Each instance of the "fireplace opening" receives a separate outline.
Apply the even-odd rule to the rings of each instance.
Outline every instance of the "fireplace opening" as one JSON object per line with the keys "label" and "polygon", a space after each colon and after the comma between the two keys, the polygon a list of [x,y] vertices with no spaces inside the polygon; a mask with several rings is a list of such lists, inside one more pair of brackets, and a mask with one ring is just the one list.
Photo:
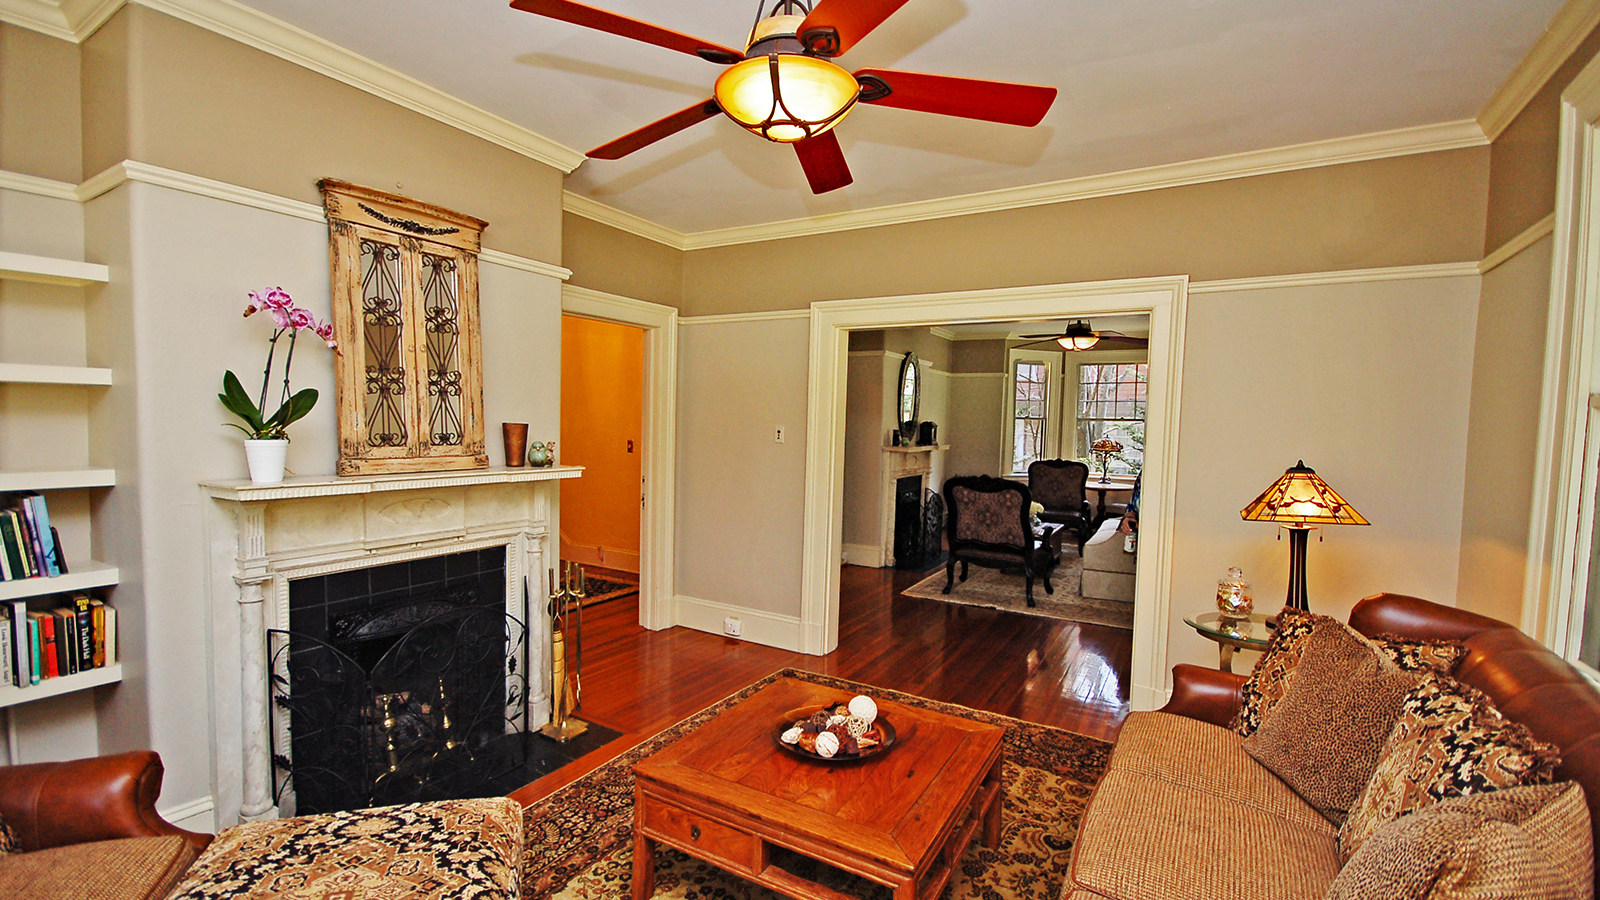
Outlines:
{"label": "fireplace opening", "polygon": [[923,570],[943,560],[944,505],[942,499],[936,491],[922,489],[922,476],[909,476],[896,480],[893,543],[895,567],[900,569]]}

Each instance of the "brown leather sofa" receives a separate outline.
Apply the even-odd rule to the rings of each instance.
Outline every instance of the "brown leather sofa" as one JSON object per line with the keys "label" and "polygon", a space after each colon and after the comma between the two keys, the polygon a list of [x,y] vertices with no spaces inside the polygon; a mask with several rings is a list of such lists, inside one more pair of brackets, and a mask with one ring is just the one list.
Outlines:
{"label": "brown leather sofa", "polygon": [[[1237,807],[1239,822],[1260,823],[1264,814],[1294,820],[1293,794],[1262,768],[1250,766],[1228,727],[1243,700],[1240,689],[1247,677],[1192,665],[1176,665],[1171,700],[1159,713],[1146,714],[1120,737],[1108,776],[1097,788],[1083,819],[1066,894],[1068,900],[1133,900],[1149,896],[1224,896],[1321,897],[1332,877],[1317,834],[1300,846],[1271,832],[1227,827],[1215,813],[1219,806]],[[1365,635],[1393,634],[1415,639],[1460,641],[1470,650],[1455,672],[1458,679],[1486,693],[1506,716],[1527,726],[1537,738],[1560,746],[1563,761],[1556,779],[1575,781],[1584,789],[1593,827],[1600,830],[1600,691],[1568,663],[1505,622],[1408,596],[1381,593],[1363,600],[1351,611],[1350,625]],[[1106,786],[1120,766],[1147,788],[1140,794]],[[1201,813],[1184,822],[1183,805],[1192,794]],[[1326,825],[1303,817],[1284,833]],[[1130,821],[1143,823],[1145,835],[1128,833]],[[1165,743],[1150,740],[1165,731]],[[1192,721],[1187,725],[1163,714]]]}
{"label": "brown leather sofa", "polygon": [[213,837],[175,827],[155,810],[165,770],[157,753],[141,751],[80,760],[0,767],[0,817],[12,830],[22,853],[0,857],[0,897],[163,897]]}

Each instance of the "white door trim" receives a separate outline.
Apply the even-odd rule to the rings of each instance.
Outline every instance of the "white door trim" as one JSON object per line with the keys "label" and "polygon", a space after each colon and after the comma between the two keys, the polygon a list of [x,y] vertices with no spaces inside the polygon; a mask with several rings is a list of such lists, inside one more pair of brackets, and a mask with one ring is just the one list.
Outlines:
{"label": "white door trim", "polygon": [[675,567],[676,439],[676,398],[678,355],[678,311],[671,307],[566,284],[562,288],[562,312],[566,314],[644,328],[643,442],[641,463],[644,476],[644,507],[641,518],[640,625],[656,631],[674,625]]}
{"label": "white door trim", "polygon": [[1148,436],[1141,504],[1140,576],[1136,588],[1131,701],[1135,709],[1153,709],[1167,700],[1167,651],[1173,522],[1183,350],[1188,281],[1186,276],[1166,277],[819,302],[811,305],[811,320],[801,603],[802,652],[821,656],[837,648],[842,514],[843,453],[848,332],[859,329],[945,325],[977,321],[1042,320],[1079,316],[1146,313],[1150,316],[1148,421],[1154,424]]}

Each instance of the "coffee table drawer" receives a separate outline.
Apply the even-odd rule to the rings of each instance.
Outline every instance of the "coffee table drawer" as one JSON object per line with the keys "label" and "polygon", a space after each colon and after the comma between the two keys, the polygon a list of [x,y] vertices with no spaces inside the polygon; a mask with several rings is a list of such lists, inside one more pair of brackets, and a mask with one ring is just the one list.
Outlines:
{"label": "coffee table drawer", "polygon": [[690,849],[693,855],[745,872],[753,871],[758,839],[750,833],[647,796],[643,799],[645,827],[661,839]]}

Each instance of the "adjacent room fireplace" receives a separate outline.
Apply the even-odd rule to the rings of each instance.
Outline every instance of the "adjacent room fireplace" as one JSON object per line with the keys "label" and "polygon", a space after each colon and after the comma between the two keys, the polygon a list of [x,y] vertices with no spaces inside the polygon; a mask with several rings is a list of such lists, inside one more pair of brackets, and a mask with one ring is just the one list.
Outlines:
{"label": "adjacent room fireplace", "polygon": [[290,580],[288,596],[289,629],[269,631],[274,719],[286,717],[290,753],[275,755],[274,800],[281,805],[292,791],[297,814],[496,793],[500,778],[527,765],[528,679],[520,661],[527,657],[525,617],[506,612],[506,547],[499,546]]}

